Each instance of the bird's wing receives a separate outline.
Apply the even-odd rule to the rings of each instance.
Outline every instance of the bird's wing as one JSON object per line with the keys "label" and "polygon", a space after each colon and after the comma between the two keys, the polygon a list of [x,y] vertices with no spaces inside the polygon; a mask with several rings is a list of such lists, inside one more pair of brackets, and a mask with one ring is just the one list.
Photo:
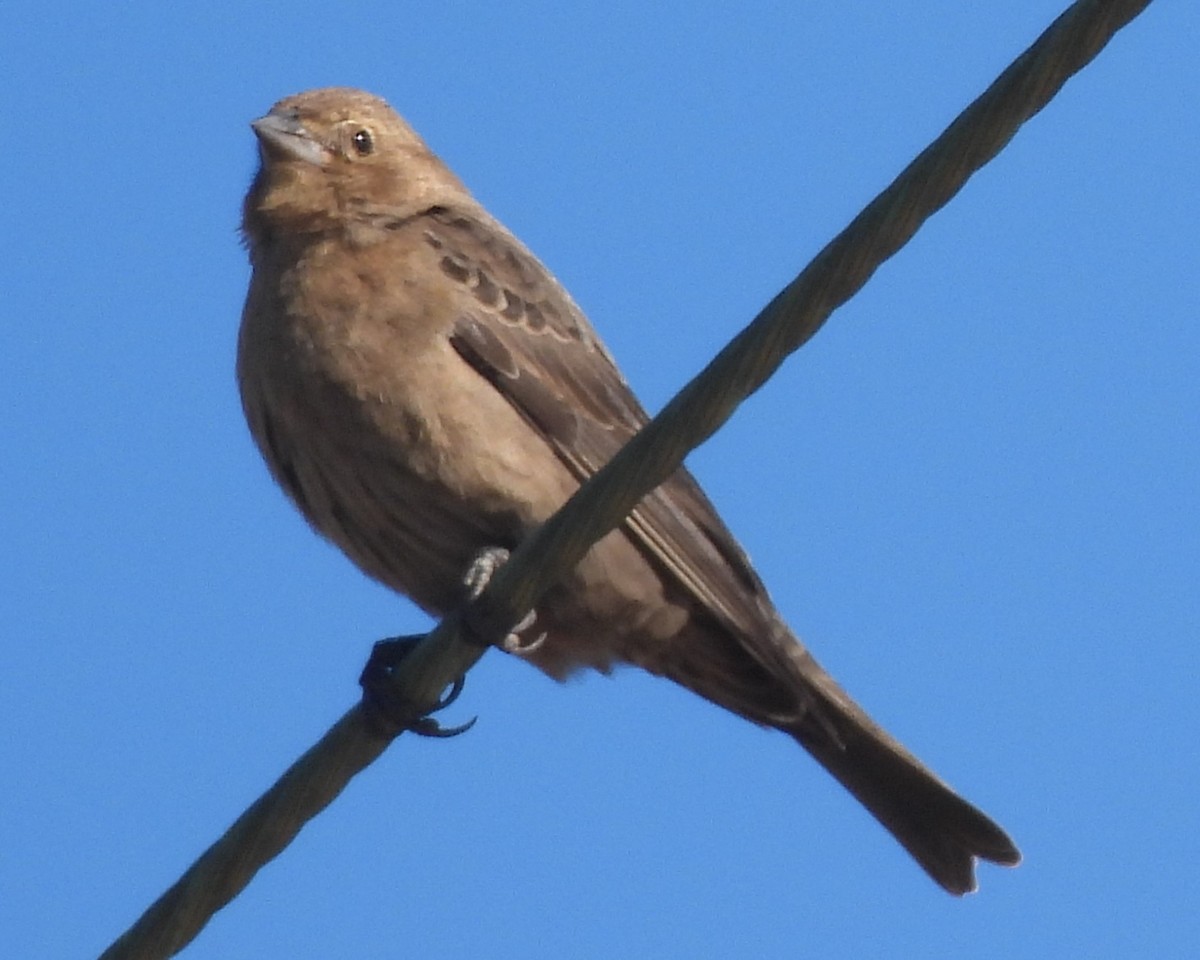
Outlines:
{"label": "bird's wing", "polygon": [[[467,291],[450,339],[464,360],[500,390],[582,482],[602,467],[649,419],[580,310],[542,265],[499,224],[481,212],[467,213],[438,208],[423,217],[424,238],[439,252],[442,271]],[[779,652],[772,638],[773,610],[762,585],[743,552],[692,477],[682,468],[641,503],[625,524],[630,537],[710,614],[730,631],[762,666],[778,668]]]}

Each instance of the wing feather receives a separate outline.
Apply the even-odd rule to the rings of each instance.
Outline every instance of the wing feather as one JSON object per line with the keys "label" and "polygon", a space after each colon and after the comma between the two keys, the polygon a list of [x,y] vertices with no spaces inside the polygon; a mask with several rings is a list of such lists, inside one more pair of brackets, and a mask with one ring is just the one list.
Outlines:
{"label": "wing feather", "polygon": [[[534,427],[581,482],[599,470],[649,419],[581,311],[540,263],[487,214],[437,209],[429,212],[423,225],[427,241],[440,253],[443,272],[473,291],[472,304],[457,317],[450,341],[466,362],[496,387]],[[779,650],[769,637],[776,618],[763,586],[743,552],[693,478],[683,468],[643,500],[624,526],[632,539],[710,615],[732,632],[761,664],[778,666]]]}

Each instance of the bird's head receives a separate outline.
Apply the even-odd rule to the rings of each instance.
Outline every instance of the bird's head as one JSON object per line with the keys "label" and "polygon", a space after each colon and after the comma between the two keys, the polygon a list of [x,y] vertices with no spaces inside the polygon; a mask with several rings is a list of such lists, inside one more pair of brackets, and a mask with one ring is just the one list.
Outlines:
{"label": "bird's head", "polygon": [[260,145],[260,168],[246,200],[243,228],[251,242],[276,227],[305,233],[322,230],[341,222],[383,217],[402,218],[464,195],[466,189],[407,123],[383,99],[352,88],[323,88],[287,97],[251,125]]}

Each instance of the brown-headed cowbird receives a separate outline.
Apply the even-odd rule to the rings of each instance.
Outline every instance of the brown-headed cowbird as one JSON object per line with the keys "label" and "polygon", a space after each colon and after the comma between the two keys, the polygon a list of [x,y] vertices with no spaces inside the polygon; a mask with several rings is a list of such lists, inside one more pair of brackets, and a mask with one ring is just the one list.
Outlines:
{"label": "brown-headed cowbird", "polygon": [[[313,90],[282,100],[254,124],[262,162],[245,201],[243,228],[253,270],[239,338],[238,374],[245,414],[270,471],[310,523],[368,574],[440,616],[463,601],[463,575],[485,547],[512,548],[543,522],[647,421],[646,415],[581,311],[541,263],[479,204],[407,124],[382,100],[354,89]],[[692,477],[682,469],[645,499],[625,524],[605,537],[538,604],[536,628],[546,639],[524,656],[556,679],[585,666],[604,671],[625,662],[673,680],[723,708],[792,736],[856,797],[948,892],[973,890],[975,858],[1014,865],[1021,857],[1005,831],[943,783],[866,715],[817,663],[783,623],[747,558]]]}

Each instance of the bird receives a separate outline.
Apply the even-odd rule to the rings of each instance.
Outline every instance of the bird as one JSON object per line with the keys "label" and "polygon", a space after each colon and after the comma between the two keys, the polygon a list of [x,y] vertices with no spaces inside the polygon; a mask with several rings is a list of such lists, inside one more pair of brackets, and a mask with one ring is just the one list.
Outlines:
{"label": "bird", "polygon": [[[238,336],[237,377],[245,418],[269,471],[311,526],[368,575],[438,617],[463,603],[463,576],[481,551],[513,549],[549,517],[649,419],[583,312],[545,266],[493,216],[385,100],[358,89],[334,86],[287,96],[252,124],[260,161],[243,205],[242,232],[252,271]],[[743,550],[693,477],[683,467],[643,500],[622,525],[605,536],[536,605],[537,640],[519,655],[558,681],[580,670],[632,665],[675,682],[737,716],[789,735],[856,798],[942,888],[955,895],[976,890],[976,861],[1015,866],[1022,856],[1004,829],[949,787],[877,723],[834,681],[785,623]]]}

